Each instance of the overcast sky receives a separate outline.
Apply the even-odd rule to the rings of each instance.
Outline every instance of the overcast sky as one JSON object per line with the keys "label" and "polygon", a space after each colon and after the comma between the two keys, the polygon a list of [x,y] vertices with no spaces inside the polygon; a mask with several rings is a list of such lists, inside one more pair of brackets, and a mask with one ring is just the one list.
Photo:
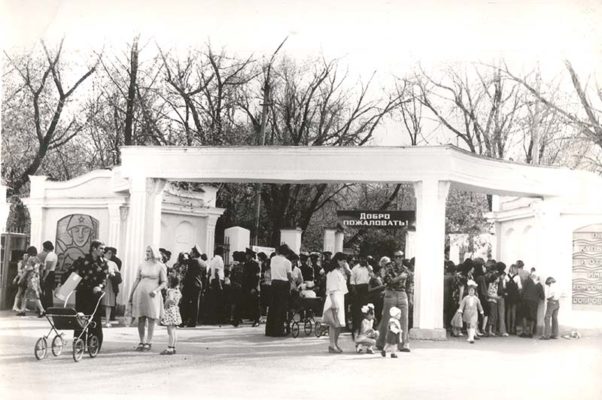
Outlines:
{"label": "overcast sky", "polygon": [[201,46],[210,41],[212,45],[240,55],[271,53],[284,37],[289,36],[285,49],[288,56],[305,58],[322,54],[328,58],[339,57],[353,71],[366,77],[376,70],[382,76],[403,75],[419,62],[428,67],[456,61],[489,61],[502,58],[517,68],[530,68],[538,62],[544,73],[560,71],[560,61],[566,56],[583,72],[600,71],[602,56],[602,0],[445,0],[435,1],[399,0],[395,1],[289,0],[231,0],[211,1],[205,0],[135,1],[113,0],[94,1],[78,0],[0,0],[3,6],[0,31],[4,48],[29,47],[41,38],[52,42],[65,35],[67,49],[121,49],[139,31],[148,42],[156,42],[163,46],[182,49]]}

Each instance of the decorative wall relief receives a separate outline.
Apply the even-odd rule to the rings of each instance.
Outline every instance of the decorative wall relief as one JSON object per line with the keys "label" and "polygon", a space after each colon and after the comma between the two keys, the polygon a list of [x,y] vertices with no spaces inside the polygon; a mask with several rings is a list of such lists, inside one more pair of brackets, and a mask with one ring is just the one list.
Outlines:
{"label": "decorative wall relief", "polygon": [[63,271],[68,270],[75,260],[83,256],[89,252],[91,241],[98,238],[98,231],[99,225],[98,220],[88,215],[82,214],[72,214],[61,219],[57,222],[56,243],[56,247],[55,251],[58,257],[58,270]]}
{"label": "decorative wall relief", "polygon": [[602,225],[591,225],[573,232],[573,239],[572,298],[573,309],[578,310],[589,310],[602,311]]}

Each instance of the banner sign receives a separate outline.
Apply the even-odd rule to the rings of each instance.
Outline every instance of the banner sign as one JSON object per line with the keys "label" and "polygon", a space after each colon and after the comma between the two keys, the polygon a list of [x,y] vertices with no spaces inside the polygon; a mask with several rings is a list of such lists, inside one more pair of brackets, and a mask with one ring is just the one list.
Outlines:
{"label": "banner sign", "polygon": [[336,212],[340,224],[345,227],[360,228],[364,227],[375,228],[383,228],[387,229],[396,228],[405,228],[415,224],[415,211],[381,211],[349,210],[340,210]]}
{"label": "banner sign", "polygon": [[592,227],[591,231],[582,231],[574,232],[573,237],[573,256],[572,297],[573,309],[602,311],[602,226],[599,225]]}

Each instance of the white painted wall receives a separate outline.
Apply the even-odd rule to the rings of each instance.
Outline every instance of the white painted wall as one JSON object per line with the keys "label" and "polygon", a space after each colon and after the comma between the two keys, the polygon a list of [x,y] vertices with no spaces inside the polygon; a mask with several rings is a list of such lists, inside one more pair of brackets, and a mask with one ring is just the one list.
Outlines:
{"label": "white painted wall", "polygon": [[191,216],[163,213],[161,217],[161,223],[162,229],[161,234],[160,247],[167,249],[172,252],[172,258],[176,257],[179,252],[189,252],[195,244],[199,244],[203,253],[209,253],[208,249],[203,248],[206,238],[206,217]]}
{"label": "white painted wall", "polygon": [[238,226],[236,227],[232,227],[225,229],[224,234],[226,240],[229,244],[230,260],[233,260],[233,253],[236,251],[245,251],[246,248],[250,246],[250,231],[247,229]]}
{"label": "white painted wall", "polygon": [[559,319],[561,325],[569,326],[583,329],[597,329],[602,328],[602,310],[596,311],[573,310],[572,301],[573,232],[580,228],[602,222],[602,212],[597,212],[586,205],[579,206],[573,202],[565,202],[554,227],[550,229],[539,223],[535,205],[540,200],[532,200],[528,202],[522,201],[521,207],[509,207],[504,211],[496,214],[496,234],[498,238],[498,259],[509,265],[520,259],[524,260],[526,268],[535,267],[539,276],[544,280],[549,276],[553,276],[563,293],[560,304]]}

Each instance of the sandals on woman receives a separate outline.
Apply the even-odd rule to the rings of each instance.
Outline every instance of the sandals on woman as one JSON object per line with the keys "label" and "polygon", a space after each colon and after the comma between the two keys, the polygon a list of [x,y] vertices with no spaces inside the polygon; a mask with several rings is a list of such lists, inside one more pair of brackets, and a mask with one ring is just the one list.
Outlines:
{"label": "sandals on woman", "polygon": [[138,351],[150,351],[150,350],[152,346],[150,343],[144,343],[140,342],[136,348],[135,350]]}
{"label": "sandals on woman", "polygon": [[161,355],[172,355],[176,354],[176,350],[175,347],[168,347],[167,349],[162,351],[160,354]]}

